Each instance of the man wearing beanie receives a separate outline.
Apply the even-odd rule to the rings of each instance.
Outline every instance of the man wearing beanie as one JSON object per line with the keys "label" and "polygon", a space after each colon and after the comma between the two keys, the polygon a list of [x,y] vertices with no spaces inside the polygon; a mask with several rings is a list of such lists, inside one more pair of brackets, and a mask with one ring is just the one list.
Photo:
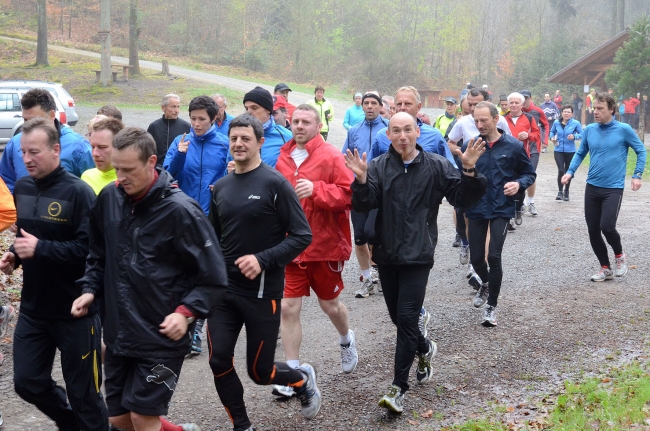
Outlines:
{"label": "man wearing beanie", "polygon": [[[243,101],[246,112],[254,116],[262,123],[264,131],[264,143],[261,148],[261,153],[262,161],[272,167],[275,167],[282,146],[292,138],[292,134],[285,128],[275,123],[272,115],[274,104],[273,97],[270,92],[261,87],[257,86],[252,90],[245,94]],[[230,156],[228,160],[232,160]]]}
{"label": "man wearing beanie", "polygon": [[333,118],[333,108],[332,104],[328,101],[324,99],[324,95],[325,89],[321,86],[317,86],[315,89],[315,98],[310,100],[306,103],[312,106],[319,112],[320,118],[322,125],[320,132],[324,140],[327,140],[329,129],[329,123]]}

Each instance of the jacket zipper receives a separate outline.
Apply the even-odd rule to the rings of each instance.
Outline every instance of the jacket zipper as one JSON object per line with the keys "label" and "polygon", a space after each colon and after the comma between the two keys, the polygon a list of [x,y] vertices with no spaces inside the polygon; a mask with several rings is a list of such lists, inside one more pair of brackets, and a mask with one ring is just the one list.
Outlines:
{"label": "jacket zipper", "polygon": [[134,231],[132,239],[132,257],[131,264],[134,265],[137,263],[137,255],[138,251],[137,236],[139,232],[140,228],[136,228]]}

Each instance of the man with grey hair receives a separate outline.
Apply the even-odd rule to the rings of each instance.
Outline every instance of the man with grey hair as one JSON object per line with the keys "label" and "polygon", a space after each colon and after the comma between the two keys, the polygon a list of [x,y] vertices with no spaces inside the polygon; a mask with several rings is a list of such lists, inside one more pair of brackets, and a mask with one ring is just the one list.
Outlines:
{"label": "man with grey hair", "polygon": [[386,119],[390,119],[395,113],[395,98],[392,96],[385,95],[381,98],[385,106],[388,105],[387,112],[388,110]]}
{"label": "man with grey hair", "polygon": [[216,104],[218,109],[215,124],[218,132],[224,134],[222,135],[228,136],[229,126],[231,121],[234,117],[226,112],[227,106],[227,100],[225,96],[217,93],[211,96]]}
{"label": "man with grey hair", "polygon": [[[468,220],[468,233],[471,263],[478,279],[479,287],[473,302],[474,307],[479,308],[488,302],[483,314],[482,326],[493,327],[497,325],[496,314],[496,307],[503,275],[501,255],[506,236],[509,220],[515,216],[515,197],[520,189],[525,189],[535,182],[536,175],[534,169],[521,143],[517,138],[505,134],[502,129],[497,127],[500,117],[497,107],[490,102],[482,101],[475,106],[473,114],[474,121],[480,135],[478,139],[486,143],[485,150],[476,163],[476,168],[487,177],[487,189],[492,191],[485,195],[474,205],[467,208],[465,214]],[[489,241],[487,263],[485,257],[485,245],[489,231]],[[474,136],[468,143],[474,143]]]}
{"label": "man with grey hair", "polygon": [[147,132],[151,134],[156,144],[157,165],[161,167],[170,145],[177,136],[190,132],[190,124],[179,117],[180,109],[180,97],[174,93],[165,95],[161,102],[161,108],[163,112],[162,118],[157,119],[149,125]]}

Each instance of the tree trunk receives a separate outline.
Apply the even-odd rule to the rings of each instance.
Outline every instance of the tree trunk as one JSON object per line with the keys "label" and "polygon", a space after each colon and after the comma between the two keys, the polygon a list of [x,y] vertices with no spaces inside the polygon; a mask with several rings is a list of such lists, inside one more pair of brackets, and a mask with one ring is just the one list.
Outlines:
{"label": "tree trunk", "polygon": [[139,37],[138,18],[138,0],[130,0],[129,34],[129,65],[133,66],[130,73],[134,75],[140,75],[139,61],[138,56],[138,41]]}
{"label": "tree trunk", "polygon": [[619,0],[617,1],[618,5],[617,18],[618,23],[617,24],[617,28],[618,32],[621,32],[625,30],[625,0]]}
{"label": "tree trunk", "polygon": [[612,9],[611,10],[611,26],[610,37],[614,37],[617,33],[617,23],[618,1],[616,0],[611,0]]}
{"label": "tree trunk", "polygon": [[73,13],[73,0],[70,0],[69,5],[69,19],[68,34],[68,38],[71,39],[71,32]]}
{"label": "tree trunk", "polygon": [[169,73],[169,67],[168,60],[163,60],[162,63],[162,74],[166,77],[168,77]]}
{"label": "tree trunk", "polygon": [[111,57],[110,16],[110,0],[101,0],[100,3],[101,10],[100,15],[100,31],[103,33],[101,45],[101,66],[100,81],[104,87],[112,84]]}
{"label": "tree trunk", "polygon": [[644,137],[645,139],[645,119],[646,115],[645,104],[646,104],[643,98],[643,94],[641,94],[639,98],[640,102],[639,117],[639,122],[637,132],[637,134],[641,142],[645,144]]}
{"label": "tree trunk", "polygon": [[37,5],[38,26],[37,39],[36,66],[49,66],[47,40],[47,0],[38,0]]}

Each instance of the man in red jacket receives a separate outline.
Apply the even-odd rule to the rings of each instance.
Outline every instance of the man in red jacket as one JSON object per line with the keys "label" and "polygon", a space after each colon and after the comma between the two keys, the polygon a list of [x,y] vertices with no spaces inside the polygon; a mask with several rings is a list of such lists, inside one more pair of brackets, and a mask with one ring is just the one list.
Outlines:
{"label": "man in red jacket", "polygon": [[[540,132],[540,136],[536,142],[537,148],[530,147],[530,154],[545,152],[548,142],[548,138],[550,130],[548,121],[542,109],[533,104],[531,92],[527,90],[523,90],[519,93],[524,96],[524,100],[522,108],[523,112],[531,115],[536,121]],[[536,183],[535,183],[527,189],[527,197],[524,210],[525,213],[526,209],[531,215],[536,216],[538,213],[534,203],[534,199],[536,188]],[[537,163],[533,161],[533,157],[530,157],[536,171]]]}
{"label": "man in red jacket", "polygon": [[[292,118],[292,129],[293,139],[282,146],[276,168],[294,187],[308,220],[313,236],[311,245],[286,267],[284,297],[281,304],[281,325],[282,341],[287,364],[295,368],[299,367],[299,352],[302,336],[300,317],[303,296],[310,296],[310,288],[316,293],[321,308],[333,323],[340,336],[341,366],[345,373],[351,373],[356,367],[358,359],[353,331],[349,329],[348,310],[338,297],[345,286],[341,277],[344,261],[349,259],[352,247],[349,214],[352,196],[350,186],[354,179],[352,172],[346,167],[343,155],[335,148],[324,141],[320,133],[322,126],[319,113],[314,107],[304,104],[297,107]],[[292,397],[294,388],[275,386],[273,394]]]}

